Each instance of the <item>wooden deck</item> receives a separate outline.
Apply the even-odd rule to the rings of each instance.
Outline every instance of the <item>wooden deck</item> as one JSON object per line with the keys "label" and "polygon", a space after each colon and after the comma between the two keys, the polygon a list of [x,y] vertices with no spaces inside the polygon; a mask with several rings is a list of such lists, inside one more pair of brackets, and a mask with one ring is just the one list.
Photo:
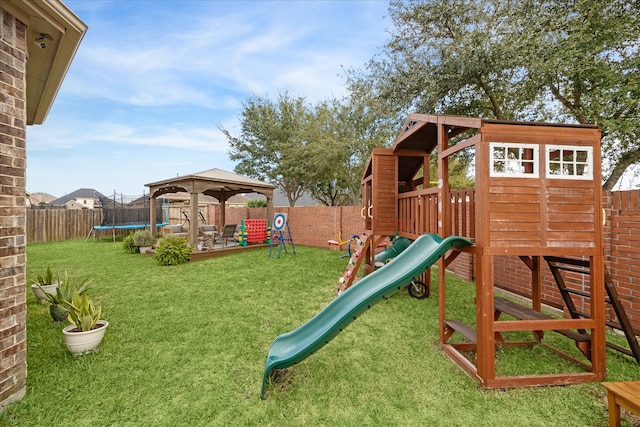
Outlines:
{"label": "wooden deck", "polygon": [[267,248],[270,246],[267,244],[251,244],[247,246],[233,245],[219,248],[209,251],[193,251],[191,257],[191,261],[194,261],[222,256],[230,255],[241,252],[251,250],[262,248]]}
{"label": "wooden deck", "polygon": [[[270,244],[251,244],[247,246],[236,245],[232,245],[224,247],[216,247],[214,250],[206,251],[197,250],[192,252],[191,256],[190,261],[194,261],[211,258],[230,255],[241,252],[251,250],[262,248],[268,248]],[[146,253],[150,256],[154,256],[153,250]]]}

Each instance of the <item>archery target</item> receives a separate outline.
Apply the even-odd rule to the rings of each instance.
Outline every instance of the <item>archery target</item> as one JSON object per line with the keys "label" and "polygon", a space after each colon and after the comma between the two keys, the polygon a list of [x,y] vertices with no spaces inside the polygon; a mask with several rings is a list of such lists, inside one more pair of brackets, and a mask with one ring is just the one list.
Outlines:
{"label": "archery target", "polygon": [[274,216],[273,227],[275,231],[282,231],[284,228],[286,224],[286,214],[279,213]]}

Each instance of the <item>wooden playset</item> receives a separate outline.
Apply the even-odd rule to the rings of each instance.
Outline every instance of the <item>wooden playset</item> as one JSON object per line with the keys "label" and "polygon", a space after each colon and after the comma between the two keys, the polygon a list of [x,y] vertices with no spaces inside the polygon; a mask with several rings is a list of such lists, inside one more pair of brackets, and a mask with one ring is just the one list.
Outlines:
{"label": "wooden playset", "polygon": [[[362,251],[361,260],[367,273],[374,271],[373,248],[385,237],[396,234],[413,240],[426,233],[434,233],[444,238],[455,235],[471,239],[475,245],[456,248],[440,259],[438,266],[439,332],[442,349],[461,368],[485,388],[502,388],[538,385],[570,384],[605,380],[605,279],[602,244],[604,215],[602,211],[600,133],[598,126],[507,122],[464,117],[411,114],[392,148],[375,148],[365,169],[362,182],[363,216],[366,232],[372,243]],[[581,367],[571,372],[513,376],[497,375],[496,347],[545,344],[545,333],[554,331],[574,341],[579,351],[575,356],[554,348],[556,353]],[[449,316],[445,270],[461,254],[472,259],[475,270],[475,326]],[[494,294],[494,261],[496,257],[516,257],[531,271],[530,292],[524,304]],[[584,276],[582,289],[564,289],[565,316],[561,318],[542,313],[541,273],[544,262],[549,263],[560,288],[563,271],[578,272]],[[473,156],[475,189],[452,190],[449,184],[449,164],[456,155]],[[429,182],[431,156],[437,156],[437,186]],[[531,331],[531,340],[511,341],[512,331]]]}

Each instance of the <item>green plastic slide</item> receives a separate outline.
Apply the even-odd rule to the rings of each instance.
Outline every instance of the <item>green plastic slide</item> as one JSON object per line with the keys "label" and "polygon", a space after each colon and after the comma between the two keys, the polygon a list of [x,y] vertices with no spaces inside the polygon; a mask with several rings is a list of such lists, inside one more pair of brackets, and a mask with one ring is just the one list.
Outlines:
{"label": "green plastic slide", "polygon": [[395,258],[399,254],[403,252],[412,243],[409,239],[402,237],[398,237],[393,240],[393,244],[385,249],[379,253],[375,255],[374,260],[375,266],[378,267],[389,262]]}
{"label": "green plastic slide", "polygon": [[432,265],[452,247],[459,247],[473,244],[469,240],[454,235],[445,239],[433,234],[426,234],[421,236],[391,262],[361,279],[338,296],[316,315],[295,330],[278,336],[273,342],[267,357],[261,392],[261,397],[264,397],[264,391],[270,370],[282,369],[300,362],[319,350],[361,314],[379,301],[387,298],[408,284]]}

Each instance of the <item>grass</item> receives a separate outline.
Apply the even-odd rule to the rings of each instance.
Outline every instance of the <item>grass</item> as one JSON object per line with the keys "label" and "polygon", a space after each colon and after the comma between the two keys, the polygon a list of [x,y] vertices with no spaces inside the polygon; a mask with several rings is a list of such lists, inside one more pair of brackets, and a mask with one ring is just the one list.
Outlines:
{"label": "grass", "polygon": [[[66,353],[59,325],[52,322],[47,309],[28,292],[28,373],[26,397],[0,413],[0,425],[31,426],[56,425],[93,426],[259,425],[274,426],[324,425],[515,426],[606,426],[606,393],[600,384],[491,391],[481,389],[444,355],[438,346],[436,286],[428,300],[414,300],[403,291],[369,310],[320,351],[284,373],[283,381],[268,391],[267,400],[260,400],[259,394],[266,356],[273,338],[302,324],[334,298],[337,282],[347,262],[329,250],[299,247],[296,254],[274,259],[263,249],[171,267],[157,266],[151,257],[123,253],[119,243],[76,241],[27,245],[29,279],[47,268],[94,277],[93,295],[110,324],[99,352],[78,357]],[[529,351],[499,350],[505,372],[534,371],[561,366],[540,345]],[[448,283],[448,300],[454,301],[450,308],[461,319],[473,318],[473,285],[452,278]],[[637,380],[640,369],[630,358],[608,350],[608,380]]]}

